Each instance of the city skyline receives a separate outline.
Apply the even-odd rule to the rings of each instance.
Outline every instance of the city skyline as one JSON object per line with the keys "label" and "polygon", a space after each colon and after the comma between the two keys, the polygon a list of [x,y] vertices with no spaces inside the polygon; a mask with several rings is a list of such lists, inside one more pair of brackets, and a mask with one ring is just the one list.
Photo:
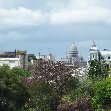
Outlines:
{"label": "city skyline", "polygon": [[111,44],[110,46],[111,38],[111,14],[111,10],[110,5],[111,7],[111,1],[109,0],[103,1],[105,0],[97,0],[99,1],[93,0],[58,0],[54,1],[50,0],[32,0],[34,1],[28,0],[0,0],[0,26],[1,24],[0,31],[0,51],[4,50],[5,51],[9,50],[13,51],[15,49],[27,50],[29,54],[30,53],[33,53],[37,55],[40,51],[43,54],[47,54],[51,52],[55,55],[57,59],[59,59],[65,56],[66,52],[68,52],[69,48],[73,41],[74,41],[76,46],[78,47],[78,51],[82,54],[86,60],[89,53],[90,52],[88,52],[91,46],[93,40],[95,41],[100,50],[107,49],[111,50]]}

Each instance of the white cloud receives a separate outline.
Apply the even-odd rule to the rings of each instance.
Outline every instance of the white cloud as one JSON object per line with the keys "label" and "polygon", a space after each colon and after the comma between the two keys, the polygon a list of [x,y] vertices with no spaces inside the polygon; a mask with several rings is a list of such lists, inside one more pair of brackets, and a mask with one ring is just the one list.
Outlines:
{"label": "white cloud", "polygon": [[[107,7],[103,5],[105,3],[101,3],[101,1],[101,0],[74,0],[69,0],[68,4],[63,8],[62,6],[62,9],[58,10],[58,9],[55,11],[53,11],[49,19],[50,23],[54,25],[70,24],[81,23],[98,23],[107,24],[111,25],[111,8]],[[103,0],[102,1],[102,2],[104,2]],[[109,1],[107,4],[108,5]]]}
{"label": "white cloud", "polygon": [[17,8],[19,9],[15,9],[13,8],[9,10],[7,9],[0,8],[0,24],[5,25],[24,25],[22,26],[27,25],[37,25],[41,24],[45,22],[44,15],[42,14],[40,10],[34,11],[33,11],[30,9],[25,8],[21,7]]}
{"label": "white cloud", "polygon": [[[0,8],[0,25],[5,26],[26,26],[39,25],[47,23],[49,24],[56,25],[69,24],[86,23],[96,23],[111,24],[111,9],[99,6],[96,4],[96,0],[69,0],[69,2],[66,2],[67,0],[65,2],[64,5],[60,5],[59,6],[59,8],[57,8],[57,4],[59,4],[59,1],[59,0],[57,0],[56,7],[55,5],[54,10],[51,6],[51,9],[47,12],[41,9],[33,10],[28,8],[22,7],[8,9],[2,8]],[[52,1],[50,0],[48,0],[48,3],[53,6],[54,5]],[[61,4],[63,1],[64,0],[60,0],[60,3]],[[65,3],[68,3],[67,6]],[[5,4],[4,1],[3,3]]]}
{"label": "white cloud", "polygon": [[111,19],[111,10],[106,9],[98,7],[88,7],[90,8],[81,9],[73,10],[69,10],[65,9],[60,11],[61,12],[57,12],[53,13],[51,17],[50,16],[50,21],[51,23],[56,25],[57,23],[57,25],[60,24],[77,23],[100,23],[98,22],[102,23],[106,23],[110,21]]}

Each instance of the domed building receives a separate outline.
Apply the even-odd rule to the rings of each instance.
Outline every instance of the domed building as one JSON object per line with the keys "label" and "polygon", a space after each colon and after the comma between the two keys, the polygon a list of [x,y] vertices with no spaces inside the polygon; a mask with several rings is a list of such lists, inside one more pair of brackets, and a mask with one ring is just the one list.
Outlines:
{"label": "domed building", "polygon": [[83,59],[83,57],[78,55],[78,48],[77,47],[74,43],[74,41],[70,47],[69,52],[68,50],[68,54],[66,54],[65,60],[64,60],[67,65],[78,65],[80,67],[86,67],[87,62]]}
{"label": "domed building", "polygon": [[69,52],[68,61],[69,64],[74,64],[78,62],[78,52],[77,48],[74,43],[74,41],[70,48]]}

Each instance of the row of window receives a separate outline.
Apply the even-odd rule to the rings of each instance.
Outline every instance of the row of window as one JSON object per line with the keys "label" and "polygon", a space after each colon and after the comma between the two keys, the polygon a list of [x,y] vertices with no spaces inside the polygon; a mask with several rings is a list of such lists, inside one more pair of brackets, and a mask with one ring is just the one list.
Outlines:
{"label": "row of window", "polygon": [[[95,55],[92,55],[92,58],[95,59]],[[111,59],[111,57],[109,55],[107,59]],[[104,59],[103,56],[102,58]]]}

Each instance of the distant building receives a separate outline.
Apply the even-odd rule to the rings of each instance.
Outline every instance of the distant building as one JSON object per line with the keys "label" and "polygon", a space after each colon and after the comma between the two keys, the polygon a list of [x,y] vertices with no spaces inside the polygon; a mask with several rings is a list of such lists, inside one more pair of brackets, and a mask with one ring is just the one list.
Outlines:
{"label": "distant building", "polygon": [[25,69],[28,65],[28,55],[26,54],[20,54],[22,55],[18,55],[18,56],[20,63],[20,67]]}
{"label": "distant building", "polygon": [[4,66],[2,65],[6,64],[10,66],[10,68],[16,67],[20,67],[20,62],[19,58],[0,58],[0,66]]}
{"label": "distant building", "polygon": [[12,51],[7,52],[3,52],[0,54],[0,58],[15,58],[16,56],[16,49],[13,53]]}
{"label": "distant building", "polygon": [[54,63],[55,59],[55,56],[53,54],[45,55],[41,55],[40,52],[38,56],[36,56],[36,59],[42,59],[46,61],[53,61]]}
{"label": "distant building", "polygon": [[70,64],[74,64],[78,62],[79,60],[78,52],[77,48],[74,43],[74,41],[70,48],[69,53],[67,57],[67,62]]}
{"label": "distant building", "polygon": [[28,54],[28,61],[35,60],[36,58],[37,57],[33,54]]}
{"label": "distant building", "polygon": [[40,60],[46,61],[50,61],[55,62],[55,56],[51,54],[47,55],[41,55],[40,52],[38,56],[36,56],[33,54],[28,54],[28,61],[29,65],[31,65],[38,64],[36,63]]}
{"label": "distant building", "polygon": [[70,65],[78,65],[78,67],[86,67],[87,63],[83,58],[83,57],[78,55],[78,50],[74,43],[74,41],[70,47],[68,54],[66,52],[66,57],[64,58],[62,58],[62,60],[65,64]]}
{"label": "distant building", "polygon": [[89,56],[89,60],[94,60],[105,61],[107,63],[108,67],[110,67],[111,69],[111,51],[107,50],[109,49],[105,49],[102,51],[100,51],[97,47],[94,41],[93,40],[93,45],[92,43],[91,47],[89,51],[90,55]]}
{"label": "distant building", "polygon": [[1,54],[0,55],[0,65],[6,64],[10,66],[11,68],[16,67],[26,68],[28,64],[28,56],[26,51],[22,51],[18,50],[16,51],[15,49],[15,52],[5,52]]}

